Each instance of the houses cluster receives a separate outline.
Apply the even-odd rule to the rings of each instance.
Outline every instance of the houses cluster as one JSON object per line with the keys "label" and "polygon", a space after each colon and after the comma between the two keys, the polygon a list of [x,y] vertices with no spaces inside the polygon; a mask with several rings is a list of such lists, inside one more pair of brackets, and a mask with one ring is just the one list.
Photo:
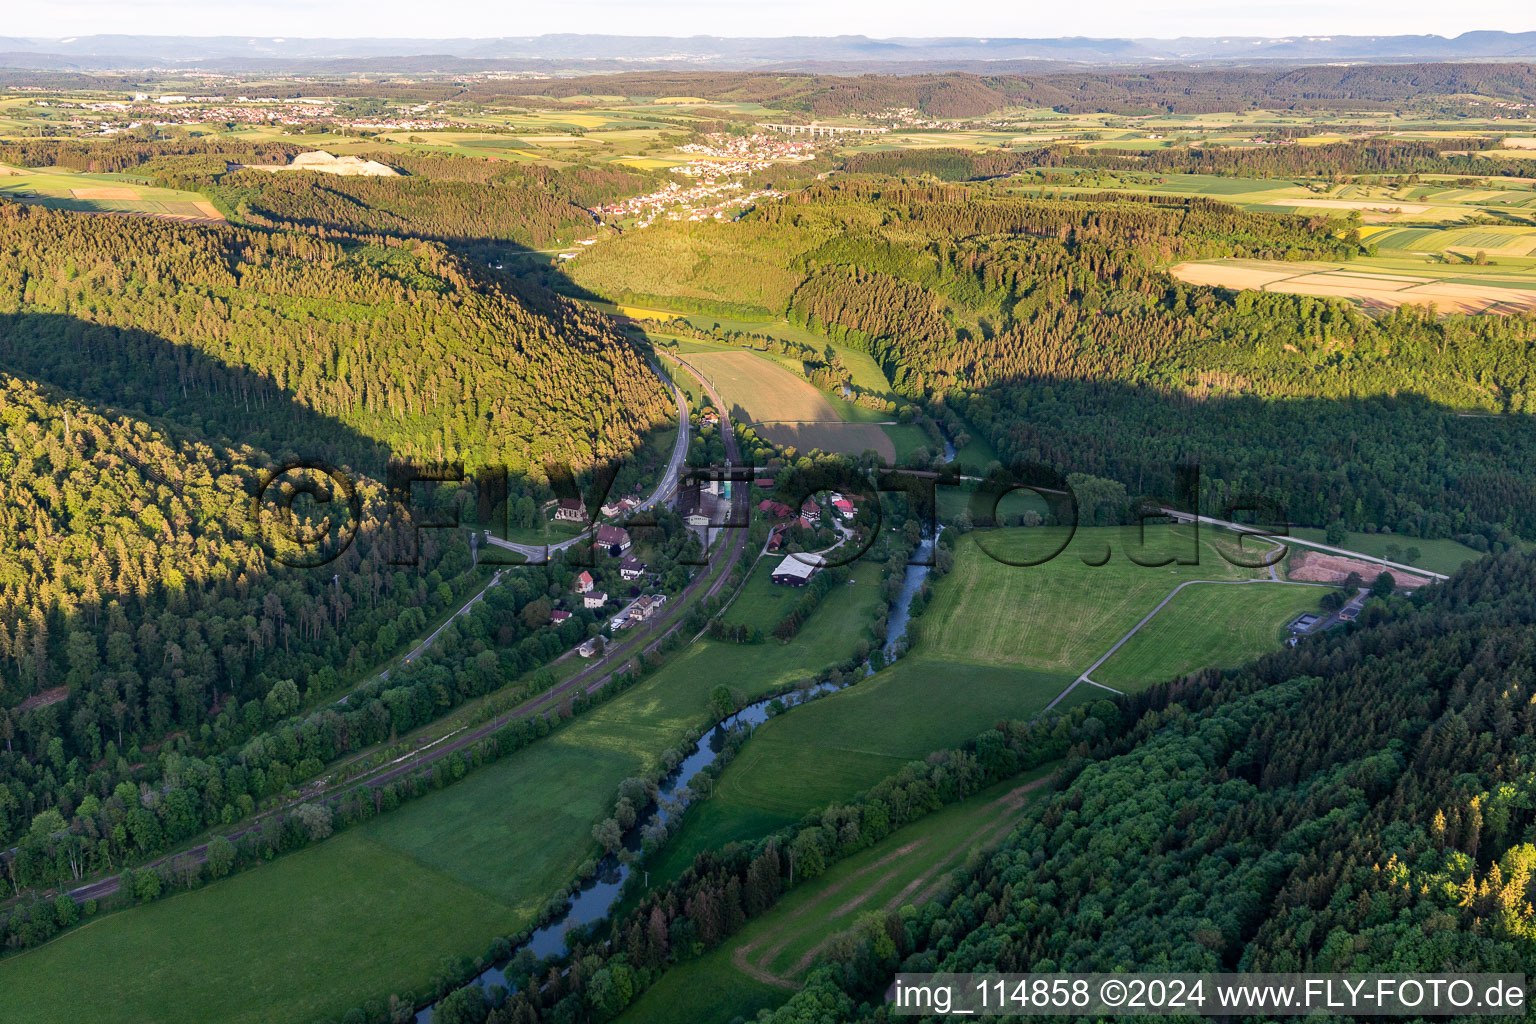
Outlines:
{"label": "houses cluster", "polygon": [[712,218],[721,220],[740,213],[757,202],[779,198],[780,194],[772,189],[745,191],[742,182],[733,180],[711,180],[687,187],[672,181],[656,191],[592,208],[594,215],[612,218],[636,217],[634,227],[647,227],[659,219],[700,221]]}
{"label": "houses cluster", "polygon": [[159,126],[204,124],[210,122],[231,122],[241,124],[275,124],[297,126],[321,124],[376,131],[443,130],[468,126],[438,117],[417,116],[418,108],[407,114],[351,116],[337,113],[334,101],[318,99],[283,99],[240,96],[226,103],[225,97],[166,94],[153,98],[139,92],[132,101],[105,101],[82,103],[81,108],[100,113],[130,115],[140,111],[144,116],[127,125],[115,120],[80,126],[98,128],[102,134],[113,134],[146,122]]}
{"label": "houses cluster", "polygon": [[889,108],[875,115],[875,119],[886,122],[889,126],[922,129],[953,130],[963,127],[959,121],[945,121],[928,118],[915,108],[901,107],[899,108]]}
{"label": "houses cluster", "polygon": [[705,135],[702,142],[682,144],[676,148],[680,152],[704,158],[708,161],[747,162],[758,164],[752,170],[768,166],[775,162],[808,160],[815,156],[816,145],[814,141],[758,133],[748,136],[734,136],[718,133]]}

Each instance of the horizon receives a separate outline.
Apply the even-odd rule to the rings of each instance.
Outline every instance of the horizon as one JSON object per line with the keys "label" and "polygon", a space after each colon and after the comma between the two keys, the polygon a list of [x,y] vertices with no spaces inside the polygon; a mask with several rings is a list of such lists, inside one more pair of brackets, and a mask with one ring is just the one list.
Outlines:
{"label": "horizon", "polygon": [[[212,10],[176,0],[139,0],[122,4],[91,0],[70,0],[14,12],[5,35],[12,39],[65,41],[96,36],[171,36],[184,39],[244,38],[263,41],[322,40],[505,39],[553,35],[755,39],[864,37],[871,40],[988,39],[1060,40],[1260,38],[1273,40],[1353,37],[1436,36],[1447,40],[1478,32],[1536,31],[1536,14],[1529,5],[1502,2],[1482,5],[1471,15],[1422,0],[1390,5],[1380,0],[1340,7],[1309,0],[1293,0],[1244,11],[1204,0],[1172,16],[1117,0],[1063,9],[1024,12],[981,1],[948,6],[942,34],[934,33],[931,7],[916,0],[859,0],[831,5],[795,0],[768,5],[733,0],[723,3],[665,0],[636,4],[613,0],[582,0],[553,9],[507,11],[478,0],[451,0],[436,7],[431,26],[454,25],[454,31],[422,32],[418,9],[399,0],[321,5],[305,0],[260,5],[243,2]],[[367,34],[354,33],[360,21],[371,26]],[[1097,31],[1107,24],[1123,29],[1113,33]],[[585,30],[602,24],[601,33]]]}

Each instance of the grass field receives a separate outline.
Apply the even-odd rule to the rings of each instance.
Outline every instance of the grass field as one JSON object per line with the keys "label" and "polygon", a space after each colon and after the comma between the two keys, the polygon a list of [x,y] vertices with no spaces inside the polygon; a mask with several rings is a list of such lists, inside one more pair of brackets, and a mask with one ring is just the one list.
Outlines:
{"label": "grass field", "polygon": [[1324,588],[1261,583],[1237,587],[1218,584],[1197,584],[1182,591],[1091,676],[1095,681],[1130,693],[1207,666],[1231,668],[1280,648],[1285,635],[1285,626],[1301,612],[1316,610]]}
{"label": "grass field", "polygon": [[[1001,563],[982,549],[1012,560],[1042,557],[1060,543],[1060,533],[1049,529],[980,531],[963,536],[956,545],[955,568],[938,589],[920,627],[922,651],[939,659],[1063,674],[1074,679],[1180,582],[1193,579],[1255,579],[1257,572],[1229,564],[1220,554],[1226,542],[1209,529],[1200,531],[1199,565],[1144,567],[1129,560],[1130,551],[1145,561],[1189,548],[1183,527],[1147,527],[1148,547],[1135,549],[1135,527],[1080,528],[1065,551],[1041,566],[1018,566]],[[1084,558],[1100,559],[1107,545],[1112,551],[1109,562],[1097,567],[1085,564]]]}
{"label": "grass field", "polygon": [[334,1019],[362,1000],[425,983],[443,951],[482,952],[492,937],[517,924],[513,910],[487,894],[356,832],[209,887],[103,918],[46,945],[0,963],[5,1019],[40,1024],[69,1024],[89,1020],[170,1024],[260,1024],[271,1021]]}
{"label": "grass field", "polygon": [[878,844],[838,864],[817,879],[794,888],[774,909],[751,923],[720,948],[670,971],[620,1018],[621,1024],[670,1024],[675,1021],[725,1021],[782,1003],[800,982],[812,958],[829,937],[854,925],[862,914],[927,902],[971,851],[1000,841],[1017,823],[1025,808],[1043,792],[1050,769],[1041,769],[1002,783],[901,829]]}
{"label": "grass field", "polygon": [[[877,572],[857,573],[844,601],[828,601],[788,645],[695,644],[633,689],[524,750],[352,832],[193,893],[105,918],[0,966],[7,1009],[36,1024],[110,1019],[123,1023],[333,1019],[368,998],[425,987],[444,955],[480,956],[494,936],[518,932],[596,849],[589,830],[609,809],[620,781],[655,766],[666,749],[678,745],[685,730],[709,720],[709,691],[722,680],[751,697],[812,675],[822,666],[849,657],[881,606]],[[96,980],[87,988],[70,981],[86,975]]]}

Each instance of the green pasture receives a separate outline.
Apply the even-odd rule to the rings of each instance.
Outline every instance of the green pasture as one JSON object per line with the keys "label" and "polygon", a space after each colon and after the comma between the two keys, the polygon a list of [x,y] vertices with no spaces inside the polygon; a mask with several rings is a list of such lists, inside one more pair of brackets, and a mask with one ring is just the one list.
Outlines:
{"label": "green pasture", "polygon": [[1259,582],[1242,585],[1196,584],[1183,590],[1091,676],[1095,681],[1124,691],[1135,691],[1205,667],[1233,668],[1282,647],[1286,625],[1304,611],[1314,611],[1327,588]]}
{"label": "green pasture", "polygon": [[[17,1019],[40,1022],[92,1020],[200,1023],[334,1018],[368,998],[425,987],[444,955],[480,956],[494,936],[515,933],[532,921],[538,909],[597,849],[590,828],[608,812],[620,781],[655,767],[666,749],[681,746],[684,732],[710,720],[709,690],[723,680],[750,697],[813,675],[818,667],[851,656],[881,606],[877,572],[868,571],[843,600],[827,602],[790,644],[741,646],[700,641],[631,690],[518,753],[335,839],[186,895],[106,917],[21,957],[0,962],[0,987]],[[69,981],[88,974],[99,982],[83,989]],[[257,951],[231,958],[229,949]]]}

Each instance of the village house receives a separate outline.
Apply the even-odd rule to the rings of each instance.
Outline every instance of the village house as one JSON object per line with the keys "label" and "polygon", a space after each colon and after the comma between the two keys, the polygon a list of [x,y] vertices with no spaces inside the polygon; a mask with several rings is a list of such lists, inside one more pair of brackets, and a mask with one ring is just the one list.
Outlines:
{"label": "village house", "polygon": [[627,514],[639,505],[639,498],[628,496],[614,502],[602,505],[600,511],[605,517],[614,517]]}
{"label": "village house", "polygon": [[550,616],[550,623],[554,625],[561,625],[572,617],[572,613],[564,610],[553,610]]}
{"label": "village house", "polygon": [[629,628],[649,619],[663,606],[667,599],[663,594],[640,596],[610,621],[610,627],[615,630]]}
{"label": "village house", "polygon": [[819,568],[803,557],[792,554],[787,556],[779,566],[773,570],[771,576],[772,582],[783,585],[799,587],[805,585]]}
{"label": "village house", "polygon": [[608,597],[607,592],[597,591],[588,591],[583,595],[584,608],[591,610],[600,609],[607,603]]}
{"label": "village house", "polygon": [[591,658],[597,653],[599,648],[600,638],[594,637],[585,641],[576,648],[578,655],[583,658]]}
{"label": "village house", "polygon": [[793,511],[791,507],[780,502],[765,499],[759,503],[758,507],[760,511],[774,518],[782,519],[790,516]]}
{"label": "village house", "polygon": [[719,421],[718,414],[712,409],[706,410],[700,414],[700,422],[702,426],[714,427],[718,425]]}
{"label": "village house", "polygon": [[586,522],[586,509],[581,499],[560,499],[554,515],[556,521]]}
{"label": "village house", "polygon": [[784,534],[787,528],[787,524],[780,524],[772,528],[766,546],[768,551],[776,551],[780,549],[784,542]]}
{"label": "village house", "polygon": [[620,563],[619,570],[621,578],[630,581],[636,580],[644,574],[646,566],[632,555],[625,555]]}
{"label": "village house", "polygon": [[620,527],[604,524],[597,529],[597,545],[612,556],[617,556],[627,551],[631,546],[631,538],[626,530]]}
{"label": "village house", "polygon": [[851,519],[854,514],[854,507],[851,501],[846,498],[838,497],[833,500],[832,505],[839,515],[843,520]]}
{"label": "village house", "polygon": [[813,500],[808,500],[801,506],[800,517],[801,524],[807,528],[814,528],[821,525],[822,514],[819,505]]}
{"label": "village house", "polygon": [[582,571],[576,578],[574,584],[574,589],[576,593],[588,593],[593,589],[594,583],[593,577],[586,571]]}

